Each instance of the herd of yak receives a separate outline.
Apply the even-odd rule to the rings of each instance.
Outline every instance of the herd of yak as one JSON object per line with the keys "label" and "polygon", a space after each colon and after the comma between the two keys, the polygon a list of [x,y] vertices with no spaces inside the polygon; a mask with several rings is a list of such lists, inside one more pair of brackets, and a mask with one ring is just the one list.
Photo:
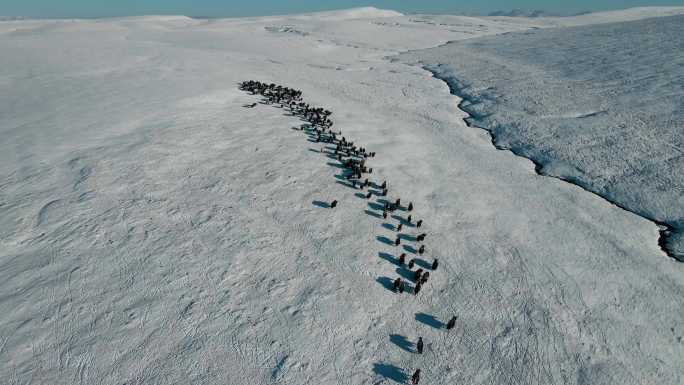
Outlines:
{"label": "herd of yak", "polygon": [[[240,89],[263,97],[263,104],[277,105],[288,110],[294,115],[306,121],[299,129],[306,130],[312,141],[331,144],[327,155],[338,160],[344,170],[343,177],[353,189],[367,190],[366,194],[361,193],[356,195],[370,200],[373,196],[379,197],[373,207],[382,208],[382,219],[388,219],[388,213],[402,211],[407,214],[405,218],[400,215],[392,215],[398,222],[396,226],[392,226],[398,233],[393,245],[400,246],[402,239],[408,239],[420,244],[419,249],[408,248],[423,256],[425,249],[424,241],[427,235],[425,232],[414,236],[400,234],[404,226],[409,227],[421,228],[423,220],[413,221],[411,213],[414,208],[413,202],[403,207],[400,197],[392,202],[386,199],[388,192],[388,184],[384,180],[380,185],[369,180],[369,176],[374,170],[366,164],[367,158],[373,158],[376,154],[354,143],[332,129],[331,111],[318,107],[314,107],[302,101],[302,91],[270,83],[270,84],[251,80],[240,83]],[[419,293],[430,277],[430,273],[421,268],[412,270],[416,263],[415,257],[406,264],[406,253],[402,253],[397,261],[400,266],[407,266],[411,273],[414,284],[412,291],[415,296]],[[411,288],[399,276],[392,284],[392,290],[401,293]],[[411,377],[411,383],[415,385],[419,383],[421,370],[417,369]],[[456,319],[455,315],[446,324],[447,330],[455,327]],[[428,267],[433,271],[437,269],[439,262],[436,258]],[[417,344],[417,352],[422,354],[423,342],[420,337]],[[334,200],[326,206],[334,209],[339,202]],[[243,107],[252,108],[258,104],[254,103]]]}

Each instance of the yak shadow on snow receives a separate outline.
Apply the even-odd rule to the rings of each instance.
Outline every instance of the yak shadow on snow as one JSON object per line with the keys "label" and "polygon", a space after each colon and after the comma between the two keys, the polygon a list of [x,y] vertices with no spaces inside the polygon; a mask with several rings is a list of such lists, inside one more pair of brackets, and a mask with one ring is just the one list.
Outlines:
{"label": "yak shadow on snow", "polygon": [[412,352],[412,348],[413,344],[405,337],[401,335],[395,334],[391,334],[390,337],[390,341],[396,345],[400,348],[408,352]]}
{"label": "yak shadow on snow", "polygon": [[327,162],[326,164],[329,166],[338,168],[342,169],[346,168],[343,165],[339,163]]}
{"label": "yak shadow on snow", "polygon": [[316,200],[312,202],[313,205],[318,207],[325,208],[330,208],[330,207],[329,203],[317,200]]}
{"label": "yak shadow on snow", "polygon": [[412,236],[408,234],[401,233],[397,235],[399,236],[398,237],[403,240],[408,241],[414,242],[417,240],[416,237]]}
{"label": "yak shadow on snow", "polygon": [[413,247],[409,245],[403,245],[404,250],[405,250],[409,253],[417,254],[417,250]]}
{"label": "yak shadow on snow", "polygon": [[390,364],[378,363],[374,364],[373,372],[378,375],[382,376],[388,379],[396,382],[402,384],[407,383],[408,377],[401,368]]}
{"label": "yak shadow on snow", "polygon": [[420,258],[414,258],[415,262],[416,265],[421,268],[426,269],[431,269],[431,264],[424,260]]}
{"label": "yak shadow on snow", "polygon": [[409,223],[406,219],[400,216],[395,214],[396,215],[392,215],[391,217],[396,220],[403,224],[405,226],[414,227],[416,226],[412,223]]}
{"label": "yak shadow on snow", "polygon": [[383,210],[383,206],[377,203],[371,202],[369,202],[368,205],[371,209],[381,211]]}
{"label": "yak shadow on snow", "polygon": [[341,180],[337,180],[336,183],[344,186],[349,188],[356,189],[352,184]]}
{"label": "yak shadow on snow", "polygon": [[435,318],[434,316],[423,313],[416,313],[415,316],[416,321],[420,322],[426,325],[437,329],[442,328],[443,325],[442,322]]}
{"label": "yak shadow on snow", "polygon": [[387,277],[379,277],[375,280],[388,290],[394,292],[393,287],[393,280]]}
{"label": "yak shadow on snow", "polygon": [[361,199],[365,199],[365,195],[363,193],[359,192],[355,194],[355,196]]}
{"label": "yak shadow on snow", "polygon": [[389,223],[383,223],[382,226],[383,227],[391,231],[393,231],[395,230],[395,226]]}
{"label": "yak shadow on snow", "polygon": [[399,266],[396,270],[397,274],[399,275],[406,280],[411,281],[413,281],[415,277],[415,272],[408,269],[402,266]]}
{"label": "yak shadow on snow", "polygon": [[384,236],[377,236],[376,239],[380,242],[390,246],[394,246],[394,242],[388,238]]}
{"label": "yak shadow on snow", "polygon": [[380,258],[385,260],[395,265],[399,265],[399,260],[390,254],[388,253],[383,252],[379,252],[378,254]]}
{"label": "yak shadow on snow", "polygon": [[383,217],[379,214],[370,210],[365,210],[365,213],[368,215],[379,219]]}

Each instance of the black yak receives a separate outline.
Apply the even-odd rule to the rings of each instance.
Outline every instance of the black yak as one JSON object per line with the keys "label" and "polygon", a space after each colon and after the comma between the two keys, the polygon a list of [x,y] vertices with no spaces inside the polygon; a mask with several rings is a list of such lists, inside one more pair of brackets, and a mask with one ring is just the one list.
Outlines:
{"label": "black yak", "polygon": [[448,322],[446,326],[446,329],[449,330],[453,328],[454,328],[457,318],[456,316],[453,316]]}

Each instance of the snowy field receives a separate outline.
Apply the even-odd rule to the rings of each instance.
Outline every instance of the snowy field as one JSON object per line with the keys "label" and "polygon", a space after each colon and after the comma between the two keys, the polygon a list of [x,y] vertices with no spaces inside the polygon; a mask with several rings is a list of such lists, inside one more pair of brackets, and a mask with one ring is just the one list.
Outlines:
{"label": "snowy field", "polygon": [[[1,384],[404,384],[415,369],[422,369],[422,384],[684,384],[684,265],[667,257],[658,246],[658,226],[570,183],[537,175],[531,161],[494,148],[486,131],[466,126],[456,98],[441,79],[395,56],[401,52],[436,47],[449,41],[534,29],[613,22],[684,13],[684,9],[650,8],[562,19],[486,18],[411,15],[366,8],[309,15],[215,20],[174,17],[0,22],[0,361]],[[407,272],[394,261],[404,249],[385,242],[396,237],[395,219],[381,220],[375,206],[336,178],[341,169],[297,128],[303,122],[275,106],[242,107],[260,99],[238,90],[238,83],[251,78],[301,89],[307,102],[332,110],[336,129],[378,155],[369,161],[376,181],[388,180],[390,197],[415,202],[414,218],[425,219],[427,263],[438,257],[441,263],[419,295],[392,293],[386,283]],[[426,352],[416,355],[413,344],[422,335]],[[446,332],[442,324],[456,314],[456,328]],[[317,201],[340,201],[336,209],[322,208]],[[409,236],[420,231],[410,227],[403,232]]]}
{"label": "snowy field", "polygon": [[673,236],[665,236],[661,241],[671,255],[684,261],[684,101],[684,39],[684,15],[581,27],[537,30],[469,40],[406,55],[407,60],[419,61],[441,78],[445,79],[457,93],[468,100],[463,106],[471,114],[473,123],[492,132],[496,145],[535,160],[543,173],[572,181],[644,217],[670,225],[674,230]]}

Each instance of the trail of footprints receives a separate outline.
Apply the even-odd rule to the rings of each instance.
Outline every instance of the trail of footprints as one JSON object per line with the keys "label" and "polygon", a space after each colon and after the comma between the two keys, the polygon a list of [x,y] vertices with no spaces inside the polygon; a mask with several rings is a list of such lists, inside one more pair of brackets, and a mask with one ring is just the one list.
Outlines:
{"label": "trail of footprints", "polygon": [[[329,158],[337,160],[343,171],[339,176],[341,184],[360,191],[355,196],[369,201],[366,214],[383,219],[393,218],[397,224],[383,223],[383,227],[396,232],[396,238],[392,240],[384,236],[377,236],[377,240],[390,246],[403,246],[403,251],[398,258],[386,253],[380,253],[380,257],[400,267],[397,271],[400,276],[394,280],[384,277],[378,278],[378,282],[393,292],[417,295],[430,278],[430,271],[434,272],[440,264],[436,258],[430,263],[420,258],[426,251],[425,240],[427,233],[421,233],[414,236],[401,231],[407,228],[420,229],[423,223],[421,219],[416,220],[413,216],[414,202],[403,205],[400,197],[393,201],[387,199],[389,186],[386,180],[379,184],[370,180],[369,176],[374,170],[365,163],[370,158],[374,158],[376,154],[354,143],[332,129],[333,122],[330,118],[332,112],[324,108],[314,107],[303,101],[301,91],[278,85],[249,80],[241,83],[239,89],[263,97],[262,104],[273,105],[288,109],[292,115],[297,116],[309,123],[300,125],[299,129],[307,134],[310,140],[317,143],[324,143],[332,145],[321,148],[321,152]],[[400,369],[392,367],[391,370],[381,370],[375,372],[399,382],[405,382],[407,376]],[[335,199],[331,202],[314,201],[314,205],[325,208],[334,209],[339,203]],[[416,369],[411,377],[411,384],[419,384],[421,369]],[[454,316],[446,323],[446,330],[455,327],[456,317]],[[423,342],[420,337],[416,345],[416,351],[422,354]],[[246,108],[255,108],[259,103],[253,103],[242,106]],[[441,327],[441,322],[434,320],[432,327]],[[409,350],[410,342],[406,342],[404,350]],[[375,365],[383,367],[390,365]]]}

